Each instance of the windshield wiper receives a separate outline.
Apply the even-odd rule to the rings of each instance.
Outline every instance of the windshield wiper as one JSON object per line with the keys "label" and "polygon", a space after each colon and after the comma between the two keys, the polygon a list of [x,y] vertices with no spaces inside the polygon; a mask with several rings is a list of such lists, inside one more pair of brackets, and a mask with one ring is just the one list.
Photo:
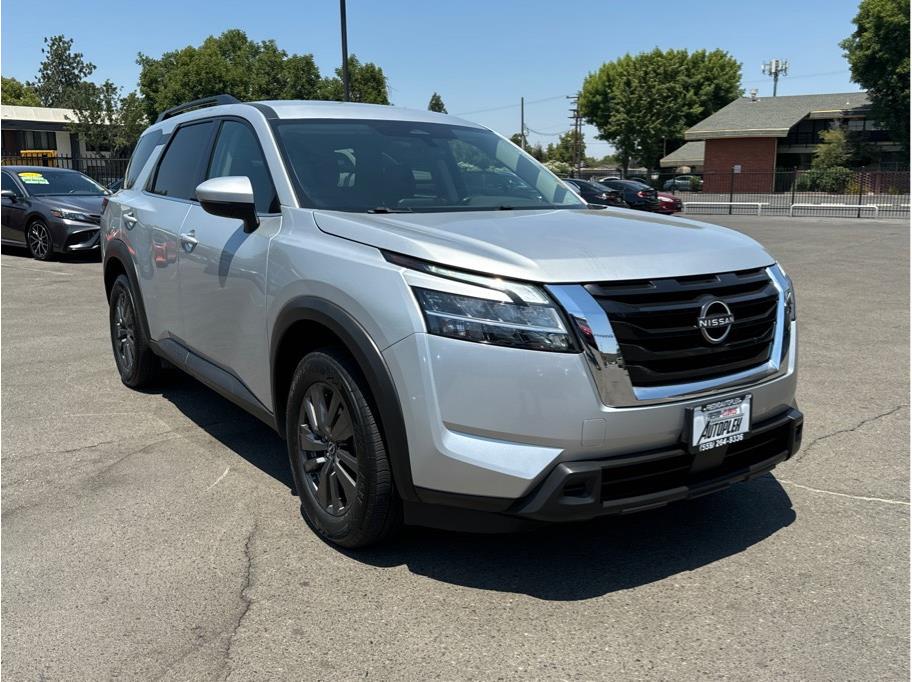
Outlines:
{"label": "windshield wiper", "polygon": [[367,213],[372,214],[379,214],[402,213],[409,213],[414,212],[409,208],[391,208],[383,206],[379,206],[372,209],[367,210]]}

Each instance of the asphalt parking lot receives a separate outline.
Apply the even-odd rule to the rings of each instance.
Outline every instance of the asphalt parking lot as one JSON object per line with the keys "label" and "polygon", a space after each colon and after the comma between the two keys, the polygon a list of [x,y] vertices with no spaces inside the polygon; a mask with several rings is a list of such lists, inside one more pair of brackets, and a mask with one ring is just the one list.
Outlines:
{"label": "asphalt parking lot", "polygon": [[212,679],[795,679],[909,679],[909,317],[909,223],[904,221],[723,216],[710,218],[761,239],[796,281],[801,342],[799,403],[806,416],[804,448],[772,475],[693,502],[619,519],[514,536],[478,536],[414,529],[386,548],[345,554],[322,543],[305,527],[292,494],[283,443],[262,424],[190,379],[176,375],[157,392],[135,393],[120,385],[111,355],[100,263],[84,260],[38,263],[13,250],[2,254],[2,674],[9,680],[141,678]]}

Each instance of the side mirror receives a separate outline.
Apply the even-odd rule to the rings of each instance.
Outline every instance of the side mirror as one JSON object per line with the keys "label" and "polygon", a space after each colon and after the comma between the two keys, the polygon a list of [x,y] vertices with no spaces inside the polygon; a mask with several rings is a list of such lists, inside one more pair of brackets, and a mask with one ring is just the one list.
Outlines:
{"label": "side mirror", "polygon": [[0,196],[4,199],[8,199],[13,202],[17,202],[17,195],[11,190],[0,190]]}
{"label": "side mirror", "polygon": [[256,212],[252,184],[249,178],[245,176],[226,176],[207,180],[198,185],[196,189],[196,196],[204,210],[213,215],[243,220],[245,233],[251,233],[258,227],[259,221]]}

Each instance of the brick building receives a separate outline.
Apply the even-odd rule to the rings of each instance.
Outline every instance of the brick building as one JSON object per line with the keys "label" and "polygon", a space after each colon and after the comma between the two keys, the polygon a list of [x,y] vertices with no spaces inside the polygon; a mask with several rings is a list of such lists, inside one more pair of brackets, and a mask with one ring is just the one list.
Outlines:
{"label": "brick building", "polygon": [[[819,135],[837,122],[858,133],[877,150],[881,166],[890,169],[907,165],[908,161],[888,133],[869,117],[870,105],[865,92],[754,98],[739,98],[686,131],[684,149],[689,148],[691,153],[682,155],[679,149],[662,159],[661,166],[675,168],[680,157],[687,156],[691,166],[701,166],[704,174],[704,191],[769,192],[774,190],[774,171],[808,168],[820,141]],[[697,150],[696,141],[704,142],[702,164],[695,163],[693,152]]]}

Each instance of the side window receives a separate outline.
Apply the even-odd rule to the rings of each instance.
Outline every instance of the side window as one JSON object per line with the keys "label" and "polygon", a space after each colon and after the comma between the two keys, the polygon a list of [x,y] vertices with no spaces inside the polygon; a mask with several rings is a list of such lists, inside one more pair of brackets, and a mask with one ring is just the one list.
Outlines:
{"label": "side window", "polygon": [[138,142],[132,154],[126,170],[123,188],[130,189],[134,184],[139,174],[142,170],[158,143],[162,140],[162,136],[158,131],[142,136]]}
{"label": "side window", "polygon": [[256,211],[260,213],[278,212],[277,197],[266,162],[254,131],[246,124],[232,120],[226,120],[222,124],[214,149],[207,177],[212,178],[230,176],[245,176],[249,178],[253,188]]}
{"label": "side window", "polygon": [[16,184],[14,180],[6,173],[0,173],[0,177],[2,177],[2,186],[0,189],[4,190],[8,190],[14,192],[16,196],[22,197],[23,193]]}
{"label": "side window", "polygon": [[151,192],[165,196],[184,199],[193,199],[197,185],[201,182],[202,168],[207,150],[207,146],[215,123],[211,120],[200,123],[182,126],[175,131],[172,139],[159,164]]}

